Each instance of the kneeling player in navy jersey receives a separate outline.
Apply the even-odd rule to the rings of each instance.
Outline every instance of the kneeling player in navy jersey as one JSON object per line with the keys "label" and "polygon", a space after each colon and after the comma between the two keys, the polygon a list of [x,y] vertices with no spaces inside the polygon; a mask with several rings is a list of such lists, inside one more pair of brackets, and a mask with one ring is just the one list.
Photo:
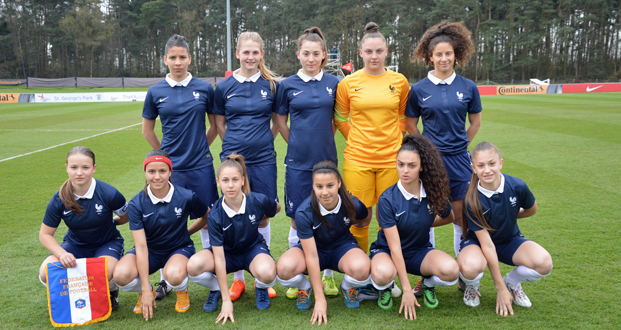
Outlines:
{"label": "kneeling player in navy jersey", "polygon": [[[285,252],[278,260],[278,275],[280,283],[285,287],[299,288],[297,299],[297,308],[301,310],[309,310],[312,306],[310,295],[315,292],[315,306],[311,319],[312,323],[327,323],[327,304],[324,294],[320,271],[326,269],[334,269],[346,274],[340,287],[345,299],[345,305],[350,308],[359,307],[358,288],[367,285],[370,279],[370,259],[359,246],[349,229],[352,223],[364,221],[368,214],[366,206],[348,193],[336,165],[330,161],[324,161],[315,165],[312,172],[313,188],[310,197],[303,201],[296,211],[295,220],[301,244],[296,245]],[[309,274],[310,282],[303,276],[304,271]]]}
{"label": "kneeling player in navy jersey", "polygon": [[[521,282],[528,281],[536,281],[550,274],[552,267],[552,260],[550,254],[538,244],[524,238],[517,225],[517,219],[534,215],[538,209],[534,196],[522,180],[500,172],[504,163],[496,146],[488,142],[481,142],[472,151],[472,167],[474,171],[464,201],[465,234],[458,259],[460,275],[466,286],[463,300],[465,304],[473,307],[479,305],[479,282],[487,265],[497,289],[496,313],[503,316],[513,315],[511,301],[520,306],[531,307],[531,302],[522,289]],[[517,267],[502,279],[498,262]]]}
{"label": "kneeling player in navy jersey", "polygon": [[[216,311],[219,298],[223,299],[221,311],[216,320],[225,323],[229,318],[234,324],[232,299],[227,289],[227,273],[243,270],[250,272],[255,278],[256,304],[257,309],[267,309],[270,305],[268,290],[276,283],[276,266],[264,238],[258,231],[258,226],[264,217],[272,217],[280,211],[280,204],[273,199],[259,193],[251,192],[243,156],[233,153],[222,162],[217,171],[217,182],[222,191],[223,195],[214,205],[208,216],[208,228],[212,247],[200,251],[189,260],[188,267],[188,272],[192,281],[210,289],[210,293],[203,307],[204,312]],[[222,292],[219,288],[226,288]]]}
{"label": "kneeling player in navy jersey", "polygon": [[[42,283],[46,285],[46,267],[48,263],[60,261],[64,267],[76,267],[76,258],[104,257],[108,259],[108,273],[112,311],[118,309],[118,287],[113,279],[113,271],[124,251],[124,240],[116,226],[127,223],[127,204],[125,198],[117,189],[102,181],[91,178],[96,168],[94,153],[89,148],[78,146],[71,149],[67,156],[65,165],[69,178],[55,194],[48,204],[40,231],[39,238],[44,247],[51,253],[44,261],[41,266],[39,276]],[[61,246],[53,236],[62,218],[68,228]]]}
{"label": "kneeling player in navy jersey", "polygon": [[378,238],[371,246],[371,257],[372,281],[375,288],[380,291],[378,305],[384,309],[390,309],[392,305],[391,288],[397,274],[403,287],[403,296],[399,312],[404,311],[405,318],[416,319],[415,306],[419,306],[410,287],[408,273],[424,276],[421,284],[425,307],[434,308],[439,304],[435,294],[435,286],[450,286],[457,282],[459,269],[455,260],[445,252],[435,249],[429,241],[429,228],[445,225],[452,222],[453,216],[451,206],[448,199],[450,194],[449,181],[443,166],[441,158],[431,141],[420,135],[409,135],[404,138],[396,159],[396,165],[400,180],[381,195],[378,202],[378,223],[382,229],[378,233]]}
{"label": "kneeling player in navy jersey", "polygon": [[[183,313],[189,311],[190,303],[187,288],[188,283],[187,270],[188,259],[195,253],[194,244],[190,236],[205,225],[208,208],[192,191],[173,185],[171,181],[172,164],[167,152],[160,150],[151,150],[143,164],[146,176],[145,189],[133,197],[128,206],[130,228],[135,245],[120,261],[114,271],[114,275],[121,290],[141,293],[133,313],[142,314],[146,320],[153,317],[153,310],[156,306],[154,289],[149,283],[149,275],[163,267],[163,276],[168,285],[175,289],[177,293],[176,312]],[[188,228],[187,221],[190,212],[198,215],[199,219]]]}

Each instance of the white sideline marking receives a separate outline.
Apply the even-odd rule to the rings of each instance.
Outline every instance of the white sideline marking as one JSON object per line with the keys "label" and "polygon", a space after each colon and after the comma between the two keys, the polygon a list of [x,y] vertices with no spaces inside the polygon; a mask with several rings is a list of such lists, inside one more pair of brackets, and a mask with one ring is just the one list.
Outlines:
{"label": "white sideline marking", "polygon": [[5,132],[105,132],[108,130],[104,129],[0,129],[0,131]]}
{"label": "white sideline marking", "polygon": [[32,154],[55,148],[61,146],[77,142],[95,137],[106,134],[122,130],[142,124],[142,122],[141,122],[139,123],[138,123],[127,126],[121,128],[115,129],[100,133],[90,136],[67,142],[48,147],[30,152],[18,155],[3,159],[0,160],[0,162],[2,162],[14,159]]}

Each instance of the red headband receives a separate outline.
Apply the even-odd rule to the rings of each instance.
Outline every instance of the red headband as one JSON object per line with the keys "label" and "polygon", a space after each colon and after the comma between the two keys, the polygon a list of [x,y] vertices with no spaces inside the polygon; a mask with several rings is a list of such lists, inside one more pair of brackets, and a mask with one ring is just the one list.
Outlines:
{"label": "red headband", "polygon": [[172,163],[170,159],[164,156],[157,155],[153,156],[146,158],[143,165],[144,169],[145,172],[147,164],[151,163],[152,162],[162,162],[166,163],[169,167],[169,168],[172,172]]}

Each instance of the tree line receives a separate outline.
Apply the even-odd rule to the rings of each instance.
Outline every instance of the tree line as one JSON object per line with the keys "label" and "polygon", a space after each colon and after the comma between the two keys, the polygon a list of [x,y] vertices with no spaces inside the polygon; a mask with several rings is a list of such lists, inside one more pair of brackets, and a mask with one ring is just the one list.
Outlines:
{"label": "tree line", "polygon": [[[337,45],[343,64],[352,61],[355,69],[363,67],[362,59],[357,55],[358,41],[363,37],[365,24],[370,21],[378,23],[390,46],[386,64],[398,66],[398,70],[412,81],[423,78],[429,69],[421,62],[410,62],[411,54],[426,29],[444,20],[461,21],[471,30],[476,50],[465,69],[457,69],[458,73],[478,82],[526,82],[529,78],[550,79],[557,82],[600,81],[619,81],[621,77],[621,0],[378,0],[374,1],[338,0],[231,0],[232,46],[240,33],[250,30],[259,32],[264,39],[267,65],[283,77],[293,74],[299,69],[295,41],[307,27],[320,26],[329,45]],[[184,35],[190,45],[192,58],[191,71],[195,76],[223,76],[226,69],[226,0],[0,0],[0,78],[23,78],[27,76],[45,78],[72,77],[162,77],[167,70],[162,61],[165,42],[174,33]],[[233,68],[237,67],[234,55]]]}

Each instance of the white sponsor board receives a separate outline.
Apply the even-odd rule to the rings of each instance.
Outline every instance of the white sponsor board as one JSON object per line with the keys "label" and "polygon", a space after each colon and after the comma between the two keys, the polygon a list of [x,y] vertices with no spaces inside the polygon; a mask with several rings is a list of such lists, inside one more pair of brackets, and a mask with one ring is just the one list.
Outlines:
{"label": "white sponsor board", "polygon": [[34,95],[34,102],[38,103],[45,102],[52,102],[56,103],[69,102],[130,102],[134,101],[139,102],[144,102],[147,92],[113,92],[91,93],[38,93]]}

